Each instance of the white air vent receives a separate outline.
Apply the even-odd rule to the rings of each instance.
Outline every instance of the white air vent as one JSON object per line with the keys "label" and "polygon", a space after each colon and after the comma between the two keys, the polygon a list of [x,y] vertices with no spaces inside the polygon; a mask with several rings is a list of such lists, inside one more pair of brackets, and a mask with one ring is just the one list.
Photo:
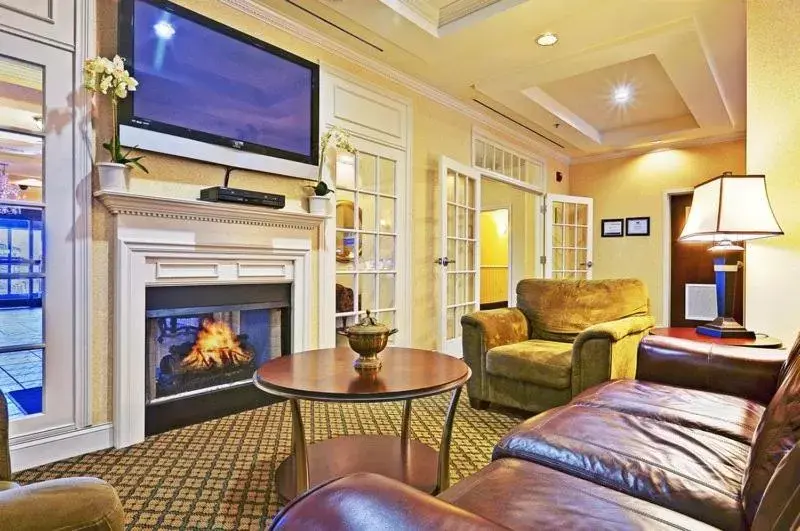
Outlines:
{"label": "white air vent", "polygon": [[711,321],[717,318],[718,314],[716,300],[716,288],[715,284],[685,284],[685,320]]}

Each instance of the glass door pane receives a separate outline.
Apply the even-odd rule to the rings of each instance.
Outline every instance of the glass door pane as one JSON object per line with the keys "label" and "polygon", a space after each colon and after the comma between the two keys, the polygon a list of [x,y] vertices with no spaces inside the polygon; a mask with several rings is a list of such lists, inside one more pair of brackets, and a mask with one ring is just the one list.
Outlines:
{"label": "glass door pane", "polygon": [[41,413],[43,409],[43,372],[45,349],[43,329],[42,301],[44,278],[43,206],[28,206],[42,201],[44,106],[43,88],[44,72],[42,66],[0,55],[0,391],[5,395],[11,421]]}
{"label": "glass door pane", "polygon": [[551,195],[546,198],[547,207],[545,211],[547,216],[546,231],[546,277],[557,279],[590,279],[592,263],[592,202],[591,198],[555,195]]}
{"label": "glass door pane", "polygon": [[76,410],[75,381],[75,278],[74,261],[75,241],[86,236],[76,233],[76,216],[74,164],[76,147],[73,126],[75,91],[73,53],[0,32],[0,188],[0,388],[8,403],[11,417],[10,434],[12,439],[54,429],[68,430],[74,427]]}
{"label": "glass door pane", "polygon": [[[338,157],[336,167],[336,264],[337,274],[335,327],[341,329],[356,323],[365,316],[367,310],[379,321],[393,328],[397,319],[396,297],[398,240],[400,227],[397,217],[399,211],[398,204],[400,153],[388,152],[362,142],[356,155],[343,154]],[[337,346],[347,345],[347,339],[337,335]],[[390,343],[397,337],[391,336]]]}

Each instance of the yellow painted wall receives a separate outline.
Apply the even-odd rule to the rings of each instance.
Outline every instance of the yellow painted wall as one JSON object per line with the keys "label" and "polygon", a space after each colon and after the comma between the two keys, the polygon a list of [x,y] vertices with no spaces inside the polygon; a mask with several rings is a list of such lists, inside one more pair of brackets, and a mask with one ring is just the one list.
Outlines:
{"label": "yellow painted wall", "polygon": [[508,257],[509,241],[508,234],[509,226],[508,211],[504,209],[485,211],[481,213],[480,226],[481,266],[508,266]]}
{"label": "yellow painted wall", "polygon": [[748,243],[748,266],[746,274],[746,316],[748,327],[783,339],[784,343],[793,341],[800,328],[800,239],[800,48],[797,35],[800,30],[800,3],[796,0],[747,0],[747,51],[748,55],[747,172],[753,174],[765,174],[772,207],[786,235]]}
{"label": "yellow painted wall", "polygon": [[[413,310],[411,344],[416,347],[432,348],[436,347],[438,295],[436,272],[433,262],[438,254],[439,210],[438,161],[441,154],[464,163],[469,163],[473,122],[463,115],[328,52],[213,0],[181,0],[176,2],[209,17],[313,61],[318,61],[353,76],[354,80],[373,85],[407,98],[412,105],[411,176],[413,189],[410,201],[412,226],[409,230],[412,269],[410,306]],[[111,418],[111,371],[112,347],[110,330],[113,311],[110,243],[113,239],[111,218],[101,205],[95,201],[93,216],[93,311],[92,402],[94,422],[104,422]],[[149,176],[137,171],[132,174],[131,192],[191,198],[197,197],[199,189],[220,184],[222,170],[217,166],[149,153],[145,162],[150,172]],[[296,179],[242,171],[234,173],[231,184],[237,187],[286,194],[288,204],[299,205],[304,195],[301,186],[306,183]],[[105,56],[116,53],[116,20],[117,0],[98,0],[98,51]],[[95,124],[100,138],[107,139],[110,128],[107,110],[101,107],[101,118]],[[556,169],[568,174],[563,163],[546,158],[549,182],[555,183],[553,176]],[[318,327],[317,300],[313,300],[308,324],[314,331]],[[312,278],[316,277],[317,259],[314,255],[312,262]]]}
{"label": "yellow painted wall", "polygon": [[480,220],[480,303],[488,303],[508,300],[509,245],[509,228],[510,222],[508,209],[498,209],[481,212]]}
{"label": "yellow painted wall", "polygon": [[[745,141],[740,140],[688,148],[659,151],[633,157],[620,158],[571,166],[570,185],[572,195],[592,197],[594,201],[594,256],[593,279],[628,277],[640,278],[646,283],[650,294],[652,312],[659,324],[665,324],[668,316],[663,315],[664,265],[664,195],[667,190],[690,188],[724,171],[741,172],[745,170]],[[622,218],[636,216],[651,216],[651,236],[645,237],[601,238],[600,233],[600,220],[610,218]]]}

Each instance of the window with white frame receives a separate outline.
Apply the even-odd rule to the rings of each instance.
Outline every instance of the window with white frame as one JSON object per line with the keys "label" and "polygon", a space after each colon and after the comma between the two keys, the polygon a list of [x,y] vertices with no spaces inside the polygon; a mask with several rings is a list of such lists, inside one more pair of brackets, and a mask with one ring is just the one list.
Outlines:
{"label": "window with white frame", "polygon": [[[397,319],[397,265],[399,226],[399,213],[398,197],[403,153],[392,150],[372,149],[369,144],[360,146],[357,155],[339,155],[336,164],[336,310],[335,317],[337,330],[352,325],[365,316],[367,309],[379,321],[393,329]],[[336,344],[346,344],[346,339],[339,337]]]}
{"label": "window with white frame", "polygon": [[473,143],[473,165],[481,170],[502,176],[511,181],[517,181],[537,190],[544,190],[544,165],[542,161],[515,152],[497,142],[481,137],[475,137]]}

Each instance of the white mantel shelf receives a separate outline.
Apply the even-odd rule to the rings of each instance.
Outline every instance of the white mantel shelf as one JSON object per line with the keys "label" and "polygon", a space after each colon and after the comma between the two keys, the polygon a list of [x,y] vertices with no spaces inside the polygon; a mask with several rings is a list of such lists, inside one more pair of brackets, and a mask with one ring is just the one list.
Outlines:
{"label": "white mantel shelf", "polygon": [[137,194],[126,192],[98,191],[93,194],[113,215],[126,215],[167,218],[195,221],[202,221],[309,230],[317,229],[329,216],[230,203],[201,201],[197,199],[172,198]]}

